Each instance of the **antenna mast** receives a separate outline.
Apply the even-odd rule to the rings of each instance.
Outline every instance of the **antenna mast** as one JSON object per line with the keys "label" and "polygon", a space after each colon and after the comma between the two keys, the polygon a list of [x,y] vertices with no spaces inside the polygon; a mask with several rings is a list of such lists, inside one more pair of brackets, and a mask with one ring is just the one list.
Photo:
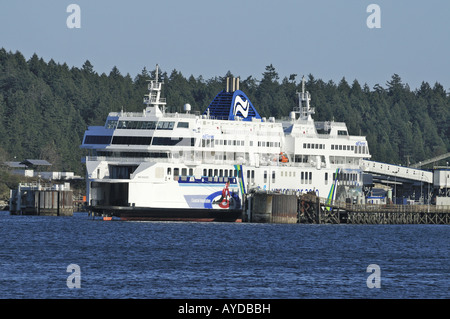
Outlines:
{"label": "antenna mast", "polygon": [[[143,102],[147,105],[147,109],[154,108],[155,114],[159,115],[165,113],[166,98],[160,98],[161,90],[163,82],[158,82],[159,72],[159,66],[160,65],[156,64],[155,79],[150,81],[148,87],[149,93],[144,96]],[[162,111],[160,108],[161,105]]]}
{"label": "antenna mast", "polygon": [[[311,108],[310,105],[311,96],[309,92],[305,90],[305,78],[303,75],[302,80],[302,92],[296,92],[299,97],[299,107],[300,119],[307,120],[311,119],[311,114],[314,114],[315,112],[314,108]],[[305,106],[303,102],[305,102]]]}

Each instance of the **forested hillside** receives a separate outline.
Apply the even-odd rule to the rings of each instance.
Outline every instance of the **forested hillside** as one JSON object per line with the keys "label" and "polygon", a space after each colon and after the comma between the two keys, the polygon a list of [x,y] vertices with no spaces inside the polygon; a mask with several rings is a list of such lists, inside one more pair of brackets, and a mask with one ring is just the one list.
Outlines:
{"label": "forested hillside", "polygon": [[[147,80],[155,72],[144,67],[141,73],[133,77],[128,74],[124,75],[115,67],[107,74],[98,74],[88,60],[79,68],[44,60],[35,54],[27,61],[20,52],[12,53],[0,48],[0,158],[10,160],[32,158],[46,159],[53,164],[53,170],[73,171],[82,175],[84,171],[80,161],[83,151],[79,148],[85,129],[90,125],[103,125],[109,111],[139,111],[143,110],[142,98],[146,92]],[[347,122],[350,134],[366,135],[374,160],[398,164],[407,164],[407,155],[412,163],[445,153],[450,149],[450,98],[443,86],[438,83],[431,84],[423,82],[419,89],[411,90],[401,79],[399,75],[395,74],[386,83],[377,85],[372,88],[355,80],[349,84],[344,78],[338,83],[316,79],[311,75],[306,76],[306,88],[312,95],[312,106],[316,108],[315,120],[330,120]],[[249,97],[262,116],[286,117],[293,108],[298,105],[296,91],[301,90],[301,76],[296,74],[280,79],[274,67],[269,64],[260,76],[252,76],[240,81],[240,87]],[[193,111],[197,110],[203,112],[218,92],[224,88],[226,76],[233,76],[229,73],[209,79],[186,77],[176,70],[170,71],[162,70],[161,78],[164,82],[162,95],[167,98],[169,112],[182,112],[184,103],[191,104]]]}

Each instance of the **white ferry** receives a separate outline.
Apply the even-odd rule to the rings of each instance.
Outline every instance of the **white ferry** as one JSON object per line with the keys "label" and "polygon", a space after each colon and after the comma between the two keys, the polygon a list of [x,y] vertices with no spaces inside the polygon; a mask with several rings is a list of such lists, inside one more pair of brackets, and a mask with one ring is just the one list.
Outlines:
{"label": "white ferry", "polygon": [[109,113],[104,126],[90,126],[85,133],[81,147],[88,150],[88,155],[83,159],[87,169],[87,199],[91,212],[128,219],[238,221],[241,217],[246,193],[254,189],[285,192],[289,190],[299,193],[314,192],[319,196],[332,200],[363,201],[362,160],[370,157],[366,137],[349,135],[345,123],[333,122],[315,122],[312,118],[315,109],[310,106],[311,95],[305,91],[305,81],[302,79],[302,92],[298,93],[299,103],[285,120],[261,117],[245,93],[239,89],[239,78],[227,78],[226,89],[220,92],[202,114],[192,114],[188,103],[184,107],[185,113],[166,113],[166,99],[160,96],[162,83],[158,79],[158,66],[156,66],[156,77],[148,85],[149,94],[144,97],[145,109],[140,113],[118,112]]}

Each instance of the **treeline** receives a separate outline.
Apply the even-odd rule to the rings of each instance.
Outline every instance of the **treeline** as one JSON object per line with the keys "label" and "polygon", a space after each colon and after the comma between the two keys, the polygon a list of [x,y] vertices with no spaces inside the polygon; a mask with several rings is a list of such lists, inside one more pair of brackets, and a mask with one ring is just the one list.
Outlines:
{"label": "treeline", "polygon": [[[147,92],[147,80],[154,77],[154,70],[148,70],[144,67],[141,73],[132,78],[129,74],[123,75],[116,66],[107,74],[98,74],[88,60],[79,68],[57,63],[52,60],[46,62],[35,54],[27,61],[20,52],[12,53],[0,48],[0,158],[22,160],[28,158],[45,159],[52,163],[54,170],[73,171],[82,175],[84,171],[80,161],[84,152],[79,148],[84,132],[89,125],[103,125],[108,113],[112,111],[143,111],[142,98]],[[312,95],[312,105],[316,110],[315,119],[319,121],[331,120],[347,122],[350,134],[367,136],[373,160],[406,165],[408,159],[412,163],[445,153],[450,149],[450,98],[441,84],[437,83],[431,85],[425,82],[417,90],[411,90],[407,84],[402,83],[400,76],[395,73],[385,86],[376,84],[371,90],[367,84],[362,85],[356,80],[349,84],[344,78],[337,84],[332,81],[325,82],[310,75],[306,79],[306,88]],[[259,80],[252,76],[240,80],[240,87],[249,97],[261,115],[280,117],[287,116],[294,106],[298,106],[296,91],[301,91],[301,77],[296,74],[281,79],[273,66],[268,65]],[[207,79],[191,76],[187,78],[176,70],[169,72],[161,71],[160,80],[164,81],[163,95],[168,101],[167,112],[183,112],[183,104],[190,103],[193,111],[203,112],[218,92],[225,88],[225,77],[234,75],[229,72],[223,76]]]}

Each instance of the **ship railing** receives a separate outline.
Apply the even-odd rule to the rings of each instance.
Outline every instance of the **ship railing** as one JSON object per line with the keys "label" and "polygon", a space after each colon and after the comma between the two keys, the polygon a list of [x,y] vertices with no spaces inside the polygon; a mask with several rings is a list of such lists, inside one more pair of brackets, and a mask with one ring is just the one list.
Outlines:
{"label": "ship railing", "polygon": [[167,163],[169,162],[173,162],[173,160],[168,158],[164,158],[158,157],[159,158],[147,157],[116,157],[96,156],[87,156],[85,161],[100,161],[121,162],[128,162],[126,163],[135,162],[163,162]]}
{"label": "ship railing", "polygon": [[147,95],[147,97],[144,97],[143,102],[144,100],[144,103],[156,104],[157,103],[166,103],[166,98],[161,98],[157,99],[157,98],[152,96],[150,99]]}
{"label": "ship railing", "polygon": [[406,213],[429,212],[450,212],[450,205],[433,205],[415,204],[409,205],[387,204],[374,204],[368,203],[358,204],[350,203],[334,200],[330,201],[326,198],[320,197],[319,199],[320,203],[326,207],[335,208],[342,208],[351,211],[368,212],[366,213],[375,212],[393,212]]}
{"label": "ship railing", "polygon": [[143,112],[112,112],[111,111],[110,116],[130,117],[144,117]]}
{"label": "ship railing", "polygon": [[164,113],[164,117],[173,118],[195,118],[199,116],[200,114],[200,112],[199,111],[195,111],[192,113]]}

